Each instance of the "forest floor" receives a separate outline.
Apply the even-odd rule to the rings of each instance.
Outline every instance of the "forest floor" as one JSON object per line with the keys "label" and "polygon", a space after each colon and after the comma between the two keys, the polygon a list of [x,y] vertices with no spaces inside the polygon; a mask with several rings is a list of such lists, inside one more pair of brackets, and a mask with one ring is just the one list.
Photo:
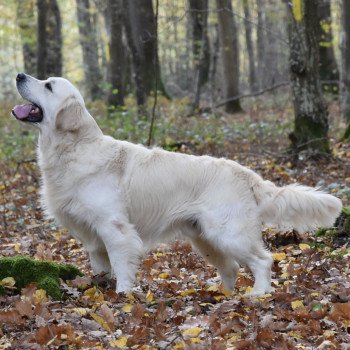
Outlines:
{"label": "forest floor", "polygon": [[[83,270],[86,275],[61,284],[65,297],[64,301],[54,301],[33,285],[26,287],[18,296],[8,287],[6,295],[0,297],[0,349],[256,349],[350,349],[350,256],[349,237],[318,236],[312,233],[301,234],[264,229],[264,238],[274,257],[272,272],[274,292],[258,298],[248,298],[243,295],[252,287],[253,279],[249,272],[241,269],[234,292],[230,296],[222,287],[216,270],[204,262],[187,243],[179,241],[167,246],[163,245],[148,254],[143,261],[138,274],[137,287],[130,295],[119,295],[114,292],[115,282],[103,276],[93,276],[87,256],[81,245],[70,236],[67,231],[44,219],[39,200],[39,173],[34,159],[36,133],[9,117],[10,104],[1,106],[0,131],[0,256],[28,255],[35,258],[71,263]],[[270,107],[265,104],[263,109],[246,107],[247,112],[232,116],[223,114],[214,116],[203,113],[191,118],[177,116],[175,106],[172,110],[160,104],[161,115],[157,123],[156,141],[166,148],[194,154],[208,154],[227,157],[238,161],[279,185],[297,182],[313,186],[320,186],[343,200],[344,205],[350,205],[350,145],[339,141],[343,126],[340,120],[337,106],[332,104],[330,110],[332,157],[318,162],[301,158],[295,167],[285,150],[288,145],[288,133],[292,125],[290,108],[283,105]],[[129,117],[126,111],[116,112],[115,119],[103,119],[98,105],[92,105],[91,110],[106,131],[123,137],[125,132],[134,141],[144,142],[145,134],[139,135],[139,129],[146,128],[147,122],[125,121]],[[121,123],[118,128],[112,128],[116,122]],[[161,120],[167,113],[167,120]]]}

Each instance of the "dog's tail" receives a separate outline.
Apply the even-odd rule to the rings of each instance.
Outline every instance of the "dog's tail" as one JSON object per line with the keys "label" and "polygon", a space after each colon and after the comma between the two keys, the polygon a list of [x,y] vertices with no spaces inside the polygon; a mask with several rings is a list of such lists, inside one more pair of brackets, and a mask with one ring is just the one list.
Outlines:
{"label": "dog's tail", "polygon": [[269,181],[265,181],[260,178],[260,181],[253,181],[256,183],[252,187],[253,192],[257,201],[263,223],[283,228],[293,228],[300,232],[316,229],[318,227],[328,227],[332,226],[339,215],[342,207],[341,200],[329,194],[323,192],[315,188],[295,184],[282,187],[278,187]]}

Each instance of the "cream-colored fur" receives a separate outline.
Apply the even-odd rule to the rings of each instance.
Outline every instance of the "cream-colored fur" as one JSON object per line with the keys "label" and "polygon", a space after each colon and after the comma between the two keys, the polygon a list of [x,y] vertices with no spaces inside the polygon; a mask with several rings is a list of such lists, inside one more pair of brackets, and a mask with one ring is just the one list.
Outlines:
{"label": "cream-colored fur", "polygon": [[226,288],[233,289],[236,276],[240,265],[248,266],[255,277],[253,294],[262,294],[270,291],[271,285],[270,271],[272,260],[270,253],[265,249],[262,238],[261,229],[263,223],[294,227],[299,230],[312,229],[319,225],[331,226],[341,210],[341,201],[332,196],[308,187],[293,185],[279,188],[234,161],[204,156],[199,157],[170,152],[157,148],[150,149],[124,141],[120,141],[104,135],[86,109],[81,95],[72,84],[61,78],[50,78],[52,92],[46,90],[43,82],[27,75],[25,80],[18,83],[18,90],[24,98],[39,105],[44,113],[43,121],[37,124],[40,130],[38,156],[42,177],[42,200],[47,212],[70,231],[73,236],[82,242],[89,255],[94,272],[109,271],[117,276],[117,291],[127,291],[132,288],[141,256],[156,244],[180,234],[190,240],[194,246],[208,261],[216,266]]}

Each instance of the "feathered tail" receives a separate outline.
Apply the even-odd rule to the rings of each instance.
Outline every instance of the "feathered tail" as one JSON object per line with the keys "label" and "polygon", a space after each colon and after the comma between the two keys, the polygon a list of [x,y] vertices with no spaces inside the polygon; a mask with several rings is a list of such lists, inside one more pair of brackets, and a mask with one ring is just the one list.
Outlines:
{"label": "feathered tail", "polygon": [[300,232],[316,229],[318,227],[328,227],[332,226],[342,210],[342,204],[341,200],[331,195],[310,187],[295,184],[282,187],[278,187],[269,181],[265,181],[261,180],[255,183],[252,187],[253,192],[258,203],[262,220],[266,224],[286,228],[293,228]]}

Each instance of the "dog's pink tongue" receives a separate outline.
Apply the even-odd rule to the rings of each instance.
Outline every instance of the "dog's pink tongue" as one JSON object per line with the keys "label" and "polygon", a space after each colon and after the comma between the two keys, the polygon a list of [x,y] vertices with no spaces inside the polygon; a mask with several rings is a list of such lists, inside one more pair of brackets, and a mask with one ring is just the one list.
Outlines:
{"label": "dog's pink tongue", "polygon": [[15,112],[16,117],[20,119],[24,119],[28,117],[29,114],[32,109],[32,105],[28,104],[24,105],[16,105],[13,109],[14,114]]}

